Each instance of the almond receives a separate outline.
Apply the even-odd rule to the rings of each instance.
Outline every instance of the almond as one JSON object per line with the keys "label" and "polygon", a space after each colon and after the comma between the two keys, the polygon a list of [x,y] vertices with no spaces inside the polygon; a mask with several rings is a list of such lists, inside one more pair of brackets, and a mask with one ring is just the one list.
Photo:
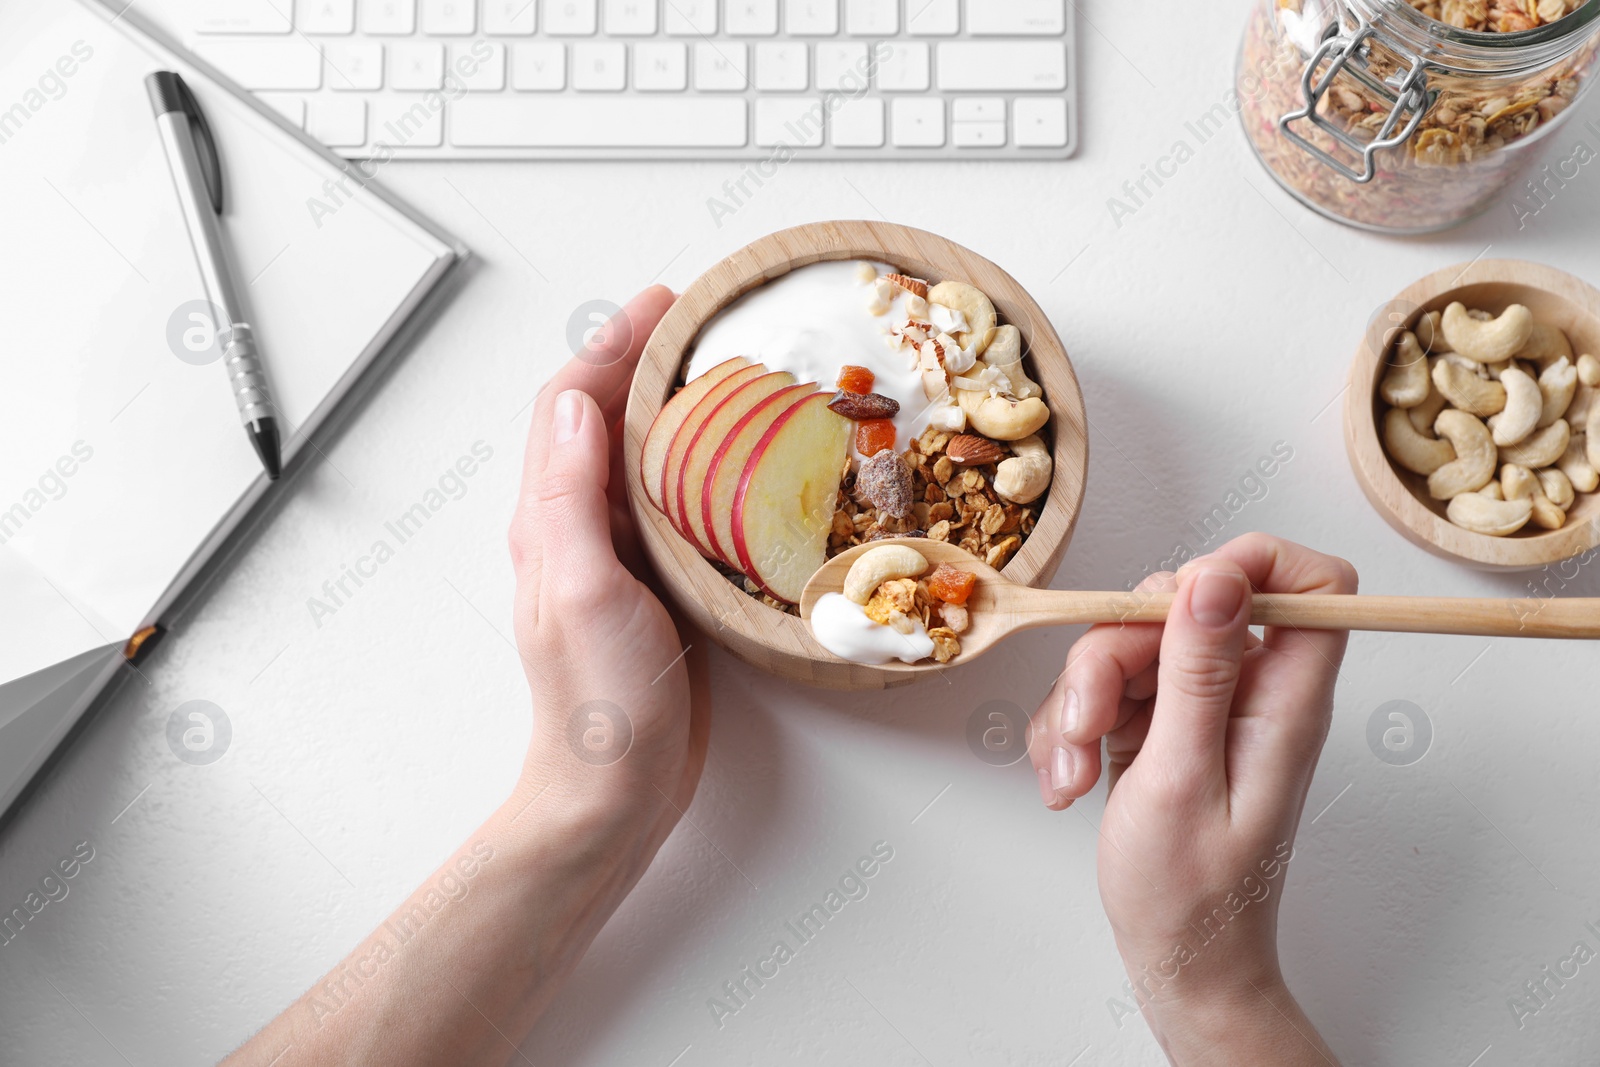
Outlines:
{"label": "almond", "polygon": [[980,466],[996,463],[1005,457],[1006,452],[999,444],[985,437],[971,434],[960,434],[951,439],[946,448],[946,454],[954,464],[967,467]]}
{"label": "almond", "polygon": [[889,283],[923,299],[927,299],[929,292],[928,281],[899,274],[889,274],[884,276]]}

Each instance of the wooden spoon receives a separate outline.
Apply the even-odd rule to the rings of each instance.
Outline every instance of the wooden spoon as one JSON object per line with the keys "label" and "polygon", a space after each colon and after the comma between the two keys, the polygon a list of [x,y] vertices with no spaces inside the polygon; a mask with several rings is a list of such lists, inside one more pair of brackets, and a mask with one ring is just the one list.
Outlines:
{"label": "wooden spoon", "polygon": [[[1251,624],[1323,630],[1352,630],[1543,638],[1600,638],[1600,598],[1452,598],[1319,594],[1257,594],[1252,597]],[[945,562],[977,575],[977,583],[967,603],[971,625],[961,636],[961,663],[976,658],[1015,632],[1041,627],[1096,623],[1165,621],[1175,593],[1105,592],[1041,589],[1015,584],[956,544],[922,538],[897,538],[870,542],[842,552],[817,569],[803,592],[799,613],[806,620],[823,594],[842,591],[846,574],[856,558],[870,549],[888,544],[905,544],[919,551],[933,567]],[[885,668],[921,669],[925,666],[890,663]]]}

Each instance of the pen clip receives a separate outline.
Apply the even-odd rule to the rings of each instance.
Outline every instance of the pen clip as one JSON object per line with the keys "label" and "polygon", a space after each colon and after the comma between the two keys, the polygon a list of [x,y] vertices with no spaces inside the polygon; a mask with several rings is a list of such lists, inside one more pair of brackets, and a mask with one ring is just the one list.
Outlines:
{"label": "pen clip", "polygon": [[157,115],[181,111],[187,121],[199,150],[199,165],[211,205],[218,215],[222,214],[224,201],[222,175],[219,156],[210,126],[194,95],[180,75],[171,71],[156,71],[145,79]]}

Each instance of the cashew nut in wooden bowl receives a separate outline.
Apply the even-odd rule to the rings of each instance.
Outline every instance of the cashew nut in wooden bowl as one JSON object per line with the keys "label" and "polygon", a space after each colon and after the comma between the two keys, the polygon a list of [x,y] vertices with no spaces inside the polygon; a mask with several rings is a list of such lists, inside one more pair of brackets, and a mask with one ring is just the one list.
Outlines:
{"label": "cashew nut in wooden bowl", "polygon": [[739,297],[798,268],[825,261],[856,260],[883,262],[909,277],[968,282],[990,298],[1001,321],[1020,330],[1030,376],[1041,385],[1050,416],[1044,430],[1054,464],[1049,486],[1033,528],[1002,569],[1007,578],[1022,585],[1045,586],[1054,574],[1072,536],[1083,498],[1087,473],[1087,425],[1082,394],[1062,342],[1041,308],[1014,279],[992,262],[942,237],[904,226],[870,221],[838,221],[806,224],[761,238],[712,267],[685,290],[649,339],[633,381],[624,425],[624,454],[628,496],[644,549],[673,604],[718,644],[743,661],[786,679],[833,689],[869,690],[907,684],[919,675],[844,661],[818,644],[807,623],[746,594],[698,553],[651,502],[641,483],[641,454],[649,428],[677,387],[702,327]]}
{"label": "cashew nut in wooden bowl", "polygon": [[[1591,420],[1575,427],[1515,415],[1519,403],[1538,405],[1526,373],[1505,369],[1520,366],[1537,374],[1557,357],[1561,331],[1570,345],[1574,363],[1592,378],[1600,355],[1600,290],[1567,273],[1545,265],[1515,260],[1479,260],[1442,269],[1410,285],[1374,315],[1354,359],[1344,402],[1346,450],[1358,481],[1373,507],[1401,534],[1432,553],[1485,570],[1531,570],[1593,552],[1600,543],[1600,492],[1576,491],[1559,528],[1547,529],[1518,515],[1501,528],[1515,531],[1498,537],[1453,523],[1446,512],[1486,531],[1506,508],[1489,497],[1504,494],[1500,482],[1530,484],[1526,471],[1507,468],[1508,462],[1551,467],[1569,461],[1584,469],[1584,449],[1552,463],[1543,445],[1553,436],[1579,438]],[[1440,458],[1458,458],[1455,445],[1483,450],[1495,473],[1483,490],[1437,500],[1436,495],[1458,489],[1444,471],[1431,478],[1397,461],[1385,440],[1386,430],[1411,451],[1410,466],[1427,471]],[[1457,339],[1470,338],[1483,373],[1462,352],[1442,356],[1453,322]],[[1528,311],[1537,331],[1515,353],[1519,363],[1488,363],[1519,343],[1511,333],[1528,334]],[[1428,351],[1427,374],[1411,384],[1390,365],[1408,366]],[[1592,384],[1579,383],[1575,395],[1585,406],[1597,399]],[[1416,395],[1399,395],[1414,386],[1430,393],[1428,403],[1405,407]],[[1571,480],[1545,471],[1564,490]],[[1482,471],[1468,472],[1466,483],[1477,484]],[[1478,322],[1467,321],[1468,309],[1482,313]],[[1514,436],[1526,438],[1508,447],[1499,443]],[[1451,441],[1435,440],[1430,425]],[[1444,343],[1432,343],[1435,328]],[[1551,504],[1539,491],[1540,507]],[[1477,419],[1494,411],[1493,421]],[[1590,455],[1600,447],[1589,441]]]}

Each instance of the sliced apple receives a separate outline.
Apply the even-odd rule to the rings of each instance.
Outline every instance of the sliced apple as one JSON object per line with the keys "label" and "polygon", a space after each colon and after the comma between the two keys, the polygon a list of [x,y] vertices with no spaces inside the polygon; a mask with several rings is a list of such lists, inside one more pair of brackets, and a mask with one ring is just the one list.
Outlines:
{"label": "sliced apple", "polygon": [[[772,372],[743,383],[725,397],[699,426],[684,451],[675,489],[669,484],[667,495],[669,514],[675,512],[680,532],[704,555],[721,558],[713,549],[702,505],[707,473],[713,458],[743,417],[771,394],[795,384],[795,377],[787,372]],[[724,383],[736,380],[737,374],[724,379]],[[669,455],[668,471],[670,476],[673,464]]]}
{"label": "sliced apple", "polygon": [[641,450],[641,477],[643,487],[652,503],[659,510],[665,510],[661,495],[661,478],[670,444],[678,429],[700,398],[723,378],[744,367],[750,366],[752,361],[743,357],[735,357],[714,366],[684,386],[665,403],[647,432]]}
{"label": "sliced apple", "polygon": [[740,569],[735,546],[732,517],[734,502],[747,461],[774,422],[793,404],[817,389],[817,382],[808,382],[784,388],[762,400],[738,420],[714,451],[708,464],[700,496],[701,526],[707,533],[707,545],[716,556],[733,569]]}
{"label": "sliced apple", "polygon": [[687,526],[678,507],[678,481],[689,446],[704,423],[722,402],[740,387],[766,374],[767,370],[763,365],[755,364],[738,369],[717,381],[695,404],[674,435],[666,454],[659,493],[665,514],[676,530],[692,541],[687,532]]}
{"label": "sliced apple", "polygon": [[842,471],[848,454],[852,423],[827,407],[833,397],[818,392],[790,405],[767,430],[745,464],[734,500],[733,539],[741,570],[776,600],[797,604],[808,580],[824,562]]}

